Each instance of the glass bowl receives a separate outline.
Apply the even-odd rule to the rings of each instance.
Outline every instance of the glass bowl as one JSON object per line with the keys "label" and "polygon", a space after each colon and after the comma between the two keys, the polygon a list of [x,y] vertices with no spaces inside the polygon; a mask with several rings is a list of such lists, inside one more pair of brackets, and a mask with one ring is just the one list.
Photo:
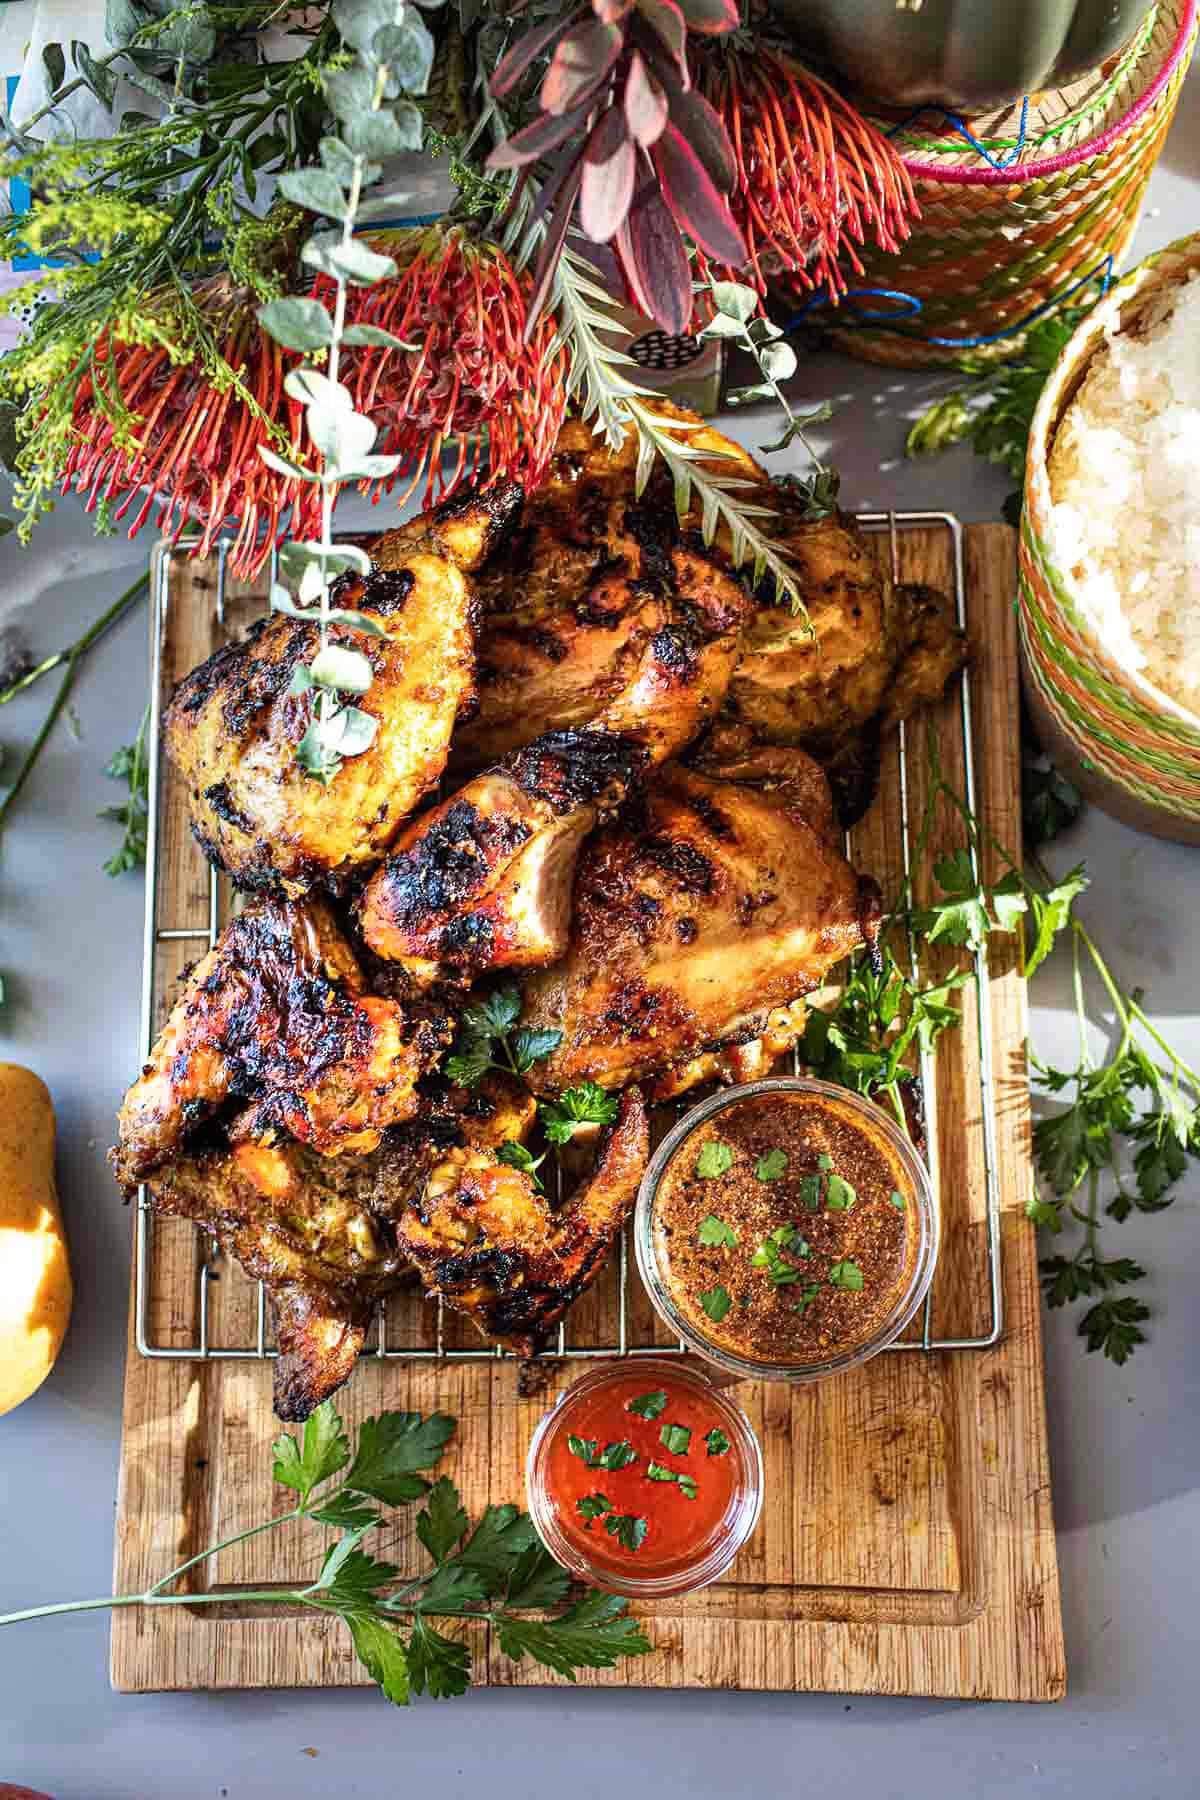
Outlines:
{"label": "glass bowl", "polygon": [[[694,1106],[662,1141],[648,1165],[639,1190],[634,1223],[635,1250],[642,1280],[660,1318],[688,1347],[724,1373],[726,1378],[804,1383],[857,1367],[895,1342],[927,1295],[936,1262],[939,1234],[938,1204],[926,1167],[897,1123],[872,1101],[844,1088],[806,1077],[777,1077],[723,1089]],[[893,1303],[862,1340],[816,1361],[791,1363],[757,1361],[710,1341],[676,1305],[667,1287],[658,1256],[654,1228],[655,1201],[666,1169],[676,1152],[695,1131],[718,1114],[740,1102],[774,1092],[798,1093],[834,1101],[853,1117],[857,1116],[887,1142],[906,1172],[912,1185],[913,1203],[908,1209],[909,1230],[916,1230],[903,1285]]]}
{"label": "glass bowl", "polygon": [[[607,1361],[590,1369],[561,1394],[535,1430],[525,1462],[529,1512],[544,1545],[564,1567],[593,1586],[631,1598],[660,1598],[693,1591],[714,1582],[726,1571],[757,1525],[763,1498],[763,1461],[757,1438],[742,1408],[696,1362],[682,1356],[658,1358],[638,1355]],[[730,1490],[721,1512],[694,1545],[673,1552],[668,1542],[642,1566],[622,1567],[607,1535],[576,1526],[573,1513],[556,1499],[554,1479],[555,1449],[589,1417],[587,1406],[613,1388],[615,1401],[622,1392],[653,1390],[658,1385],[685,1390],[724,1433],[730,1446],[722,1459]],[[646,1492],[646,1506],[662,1512],[662,1488],[655,1483]],[[614,1477],[596,1470],[595,1485],[612,1485]],[[702,1476],[705,1460],[696,1455],[690,1470]]]}

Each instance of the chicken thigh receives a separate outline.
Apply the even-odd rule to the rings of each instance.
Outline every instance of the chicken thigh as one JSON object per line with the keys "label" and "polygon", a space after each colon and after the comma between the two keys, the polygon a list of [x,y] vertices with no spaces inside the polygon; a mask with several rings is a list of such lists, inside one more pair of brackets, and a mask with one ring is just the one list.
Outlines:
{"label": "chicken thigh", "polygon": [[[858,877],[831,840],[828,791],[814,789],[811,763],[794,751],[798,772],[791,783],[773,766],[761,788],[670,765],[584,848],[577,872],[570,946],[562,962],[526,980],[523,1025],[562,1029],[561,1044],[528,1078],[553,1091],[590,1078],[610,1090],[675,1069],[725,1045],[745,1045],[770,1030],[777,1049],[790,1040],[789,1013],[799,1029],[803,1016],[791,1004],[821,983],[830,969],[877,932],[880,904],[874,882]],[[690,1079],[715,1071],[702,1063]],[[665,1091],[689,1084],[672,1078]]]}
{"label": "chicken thigh", "polygon": [[432,1009],[415,1016],[394,1000],[369,996],[355,956],[325,903],[263,900],[236,916],[194,971],[119,1113],[114,1168],[127,1193],[186,1148],[189,1137],[236,1102],[245,1136],[280,1130],[326,1154],[374,1149],[386,1128],[412,1116],[419,1106],[414,1083],[439,1057],[452,1035],[451,1022]]}
{"label": "chicken thigh", "polygon": [[259,622],[243,641],[222,647],[180,683],[165,714],[166,748],[188,785],[192,829],[208,858],[244,888],[301,893],[317,883],[338,892],[364,867],[380,859],[405,819],[441,778],[456,717],[473,696],[475,600],[467,575],[495,545],[521,509],[521,491],[512,486],[468,502],[458,501],[377,541],[370,576],[343,577],[334,590],[335,605],[373,618],[386,635],[366,636],[342,624],[330,626],[330,640],[359,649],[372,665],[373,683],[358,705],[379,722],[373,743],[361,753],[346,759],[328,786],[309,778],[295,757],[310,720],[310,696],[292,691],[293,672],[317,650],[317,629],[278,612]]}

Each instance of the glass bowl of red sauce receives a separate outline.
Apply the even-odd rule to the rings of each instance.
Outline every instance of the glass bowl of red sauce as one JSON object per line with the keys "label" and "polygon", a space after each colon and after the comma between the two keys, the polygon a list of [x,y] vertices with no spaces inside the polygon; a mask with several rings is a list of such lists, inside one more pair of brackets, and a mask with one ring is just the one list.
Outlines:
{"label": "glass bowl of red sauce", "polygon": [[938,1207],[929,1174],[904,1130],[875,1103],[845,1088],[803,1077],[780,1077],[722,1090],[692,1108],[659,1145],[642,1181],[633,1234],[641,1277],[662,1320],[688,1347],[735,1379],[806,1382],[853,1368],[894,1343],[921,1304],[932,1280],[939,1236]]}
{"label": "glass bowl of red sauce", "polygon": [[745,1413],[699,1366],[683,1358],[634,1357],[598,1364],[565,1390],[534,1432],[526,1464],[529,1511],[542,1541],[559,1562],[593,1586],[632,1598],[666,1597],[704,1587],[726,1571],[754,1529],[762,1506],[763,1468],[760,1446]]}

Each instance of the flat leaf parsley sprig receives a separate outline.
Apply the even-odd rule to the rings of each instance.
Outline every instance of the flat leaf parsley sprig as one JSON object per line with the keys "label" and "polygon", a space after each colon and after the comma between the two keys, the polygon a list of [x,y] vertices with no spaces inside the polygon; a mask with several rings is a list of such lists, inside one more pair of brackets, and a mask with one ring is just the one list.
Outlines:
{"label": "flat leaf parsley sprig", "polygon": [[[413,1693],[443,1698],[464,1694],[472,1681],[469,1643],[438,1629],[432,1621],[484,1621],[494,1628],[501,1651],[517,1663],[527,1656],[573,1682],[582,1668],[612,1668],[623,1656],[648,1654],[653,1647],[619,1598],[592,1590],[565,1609],[572,1579],[543,1548],[527,1515],[511,1505],[490,1506],[473,1526],[454,1484],[444,1475],[432,1483],[419,1472],[434,1468],[456,1426],[441,1413],[387,1412],[363,1421],[353,1446],[340,1416],[328,1400],[311,1415],[299,1437],[285,1432],[274,1442],[274,1479],[297,1496],[293,1507],[196,1554],[142,1593],[36,1607],[0,1616],[0,1626],[63,1613],[134,1606],[229,1604],[229,1592],[177,1590],[180,1577],[238,1543],[304,1520],[339,1531],[314,1580],[304,1586],[239,1590],[237,1598],[334,1615],[346,1625],[358,1658],[389,1701],[405,1706]],[[386,1521],[383,1510],[423,1500],[415,1531],[433,1566],[424,1573],[402,1581],[400,1569],[362,1549],[363,1538]]]}

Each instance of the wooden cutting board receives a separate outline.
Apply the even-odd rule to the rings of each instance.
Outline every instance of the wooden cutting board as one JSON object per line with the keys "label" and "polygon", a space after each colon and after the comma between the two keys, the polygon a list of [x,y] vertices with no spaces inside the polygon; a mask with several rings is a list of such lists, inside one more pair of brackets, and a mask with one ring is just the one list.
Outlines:
{"label": "wooden cutting board", "polygon": [[[992,940],[990,1030],[995,1089],[995,1165],[1002,1205],[1004,1335],[991,1349],[887,1352],[857,1372],[804,1388],[744,1385],[737,1390],[763,1440],[767,1495],[761,1525],[725,1579],[694,1596],[643,1606],[657,1654],[581,1680],[586,1684],[815,1690],[1045,1700],[1064,1694],[1065,1670],[1047,1452],[1035,1242],[1023,1210],[1031,1185],[1025,992],[1014,939]],[[136,1352],[131,1317],[115,1559],[117,1591],[141,1590],[197,1550],[285,1506],[270,1478],[271,1366],[260,1360],[147,1359]],[[338,1622],[267,1615],[238,1601],[238,1588],[296,1581],[315,1568],[328,1534],[308,1527],[244,1545],[192,1575],[199,1592],[219,1580],[229,1604],[114,1614],[111,1678],[120,1691],[348,1685],[365,1681]],[[351,1422],[384,1408],[444,1409],[460,1421],[445,1463],[473,1515],[488,1502],[523,1501],[522,1461],[536,1420],[580,1364],[553,1364],[542,1396],[521,1400],[512,1361],[363,1360],[337,1403]],[[971,989],[963,1028],[942,1036],[936,1078],[943,1241],[933,1299],[933,1336],[977,1336],[988,1331],[985,1165],[977,1022]],[[964,530],[978,808],[1000,841],[1016,846],[1020,828],[1013,534],[1004,526],[979,524]],[[223,622],[215,618],[215,566],[170,562],[161,677],[164,689],[262,604],[262,593],[226,584]],[[205,1240],[186,1222],[156,1228],[148,1270],[147,1340],[184,1351],[196,1341],[197,1281]],[[206,927],[211,906],[207,870],[187,834],[179,789],[164,778],[159,833],[160,921],[177,929]],[[854,836],[854,859],[894,895],[902,868],[900,763],[889,748],[878,801]],[[207,1292],[209,1342],[255,1340],[257,1293],[226,1263]],[[898,550],[903,578],[953,586],[952,538],[944,528],[901,530]],[[607,1342],[617,1305],[618,1258],[569,1321],[574,1342]],[[954,689],[931,714],[946,775],[964,781],[959,696]],[[433,1311],[413,1296],[390,1307],[387,1344],[431,1345]],[[156,1025],[181,971],[204,945],[173,937],[156,950]],[[477,1676],[492,1683],[546,1683],[546,1672],[504,1660],[479,1632]],[[920,819],[926,766],[923,721],[909,731],[909,819]],[[629,1342],[665,1342],[631,1271]],[[416,1560],[410,1510],[379,1550],[401,1566]],[[941,818],[927,860],[962,841],[950,817]],[[449,1330],[447,1346],[473,1339]]]}

